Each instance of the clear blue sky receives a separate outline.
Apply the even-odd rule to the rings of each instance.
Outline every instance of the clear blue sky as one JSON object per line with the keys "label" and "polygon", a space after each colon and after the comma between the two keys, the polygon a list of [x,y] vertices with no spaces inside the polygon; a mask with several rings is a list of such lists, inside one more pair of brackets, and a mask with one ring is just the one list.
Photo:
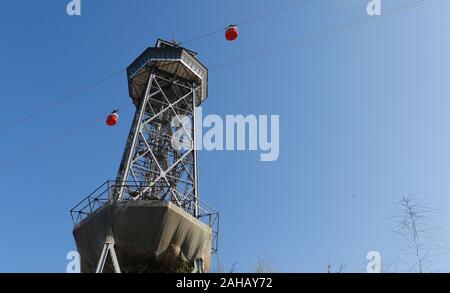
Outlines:
{"label": "clear blue sky", "polygon": [[[239,41],[227,44],[221,33],[189,44],[189,48],[199,52],[199,59],[211,69],[209,98],[202,109],[205,114],[280,114],[280,159],[275,162],[260,162],[258,152],[201,152],[200,157],[200,189],[202,198],[221,211],[220,257],[226,268],[235,263],[238,271],[252,271],[259,256],[271,261],[276,270],[282,272],[322,272],[330,256],[338,263],[345,263],[349,271],[363,271],[366,266],[365,256],[369,250],[379,250],[385,259],[394,258],[396,253],[389,230],[394,202],[411,193],[420,193],[442,210],[435,222],[442,236],[441,245],[450,247],[450,179],[450,81],[450,1],[429,0],[426,4],[287,47],[275,50],[270,48],[351,22],[366,15],[366,0],[314,0],[305,5],[242,26]],[[129,102],[126,77],[123,73],[13,128],[2,128],[126,66],[159,37],[185,40],[289,5],[295,1],[134,0],[130,1],[82,0],[82,17],[68,17],[64,9],[69,0],[3,1],[0,7],[0,91],[3,108],[0,117],[0,183],[0,272],[65,272],[67,251],[75,249],[69,209],[106,180],[115,178],[132,117],[131,106],[121,113],[121,123],[115,128],[104,127],[104,114]],[[429,269],[449,270],[450,258],[444,253]],[[398,7],[413,0],[385,0],[383,9]],[[254,57],[234,62],[252,53]]]}

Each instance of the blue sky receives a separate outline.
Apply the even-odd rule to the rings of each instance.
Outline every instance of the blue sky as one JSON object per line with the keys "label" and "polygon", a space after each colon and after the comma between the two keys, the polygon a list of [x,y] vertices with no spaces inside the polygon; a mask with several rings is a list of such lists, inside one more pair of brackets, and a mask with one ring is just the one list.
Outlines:
{"label": "blue sky", "polygon": [[[366,16],[366,0],[311,0],[307,4],[241,26],[239,41],[228,44],[221,33],[190,43],[188,47],[199,53],[199,59],[210,68],[209,97],[203,108],[204,114],[280,114],[280,159],[275,162],[260,162],[258,152],[200,152],[200,197],[221,211],[220,257],[225,268],[236,264],[237,271],[252,272],[259,256],[270,261],[276,270],[282,272],[321,272],[330,257],[338,264],[345,263],[348,271],[365,271],[367,251],[379,250],[384,260],[394,259],[398,252],[392,242],[389,217],[394,213],[394,202],[411,193],[420,194],[440,210],[434,221],[440,236],[439,245],[450,248],[449,205],[450,141],[449,137],[450,53],[450,1],[430,0],[423,5],[327,34],[319,34]],[[61,103],[56,103],[90,84],[124,68],[148,46],[153,46],[157,38],[184,40],[290,5],[296,1],[254,0],[209,1],[205,0],[131,1],[82,0],[82,17],[68,17],[65,12],[67,0],[3,1],[0,10],[0,90],[3,109],[0,119],[0,176],[2,184],[0,214],[0,272],[65,272],[67,251],[75,249],[69,209],[105,181],[115,177],[133,114],[132,106],[122,111],[120,124],[114,128],[106,128],[103,118],[111,109],[129,104],[126,75],[122,73]],[[443,253],[427,267],[434,271],[449,270],[450,255]],[[403,6],[413,0],[384,0],[383,10]],[[49,109],[34,116],[29,115],[42,108]],[[14,122],[29,117],[22,124]],[[300,41],[305,36],[317,36]]]}

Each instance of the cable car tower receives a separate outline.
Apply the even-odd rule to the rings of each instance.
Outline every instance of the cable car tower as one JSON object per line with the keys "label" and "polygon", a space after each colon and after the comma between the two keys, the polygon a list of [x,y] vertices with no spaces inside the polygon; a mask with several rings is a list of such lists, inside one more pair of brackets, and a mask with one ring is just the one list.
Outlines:
{"label": "cable car tower", "polygon": [[[208,271],[211,254],[217,250],[219,214],[199,199],[198,178],[198,168],[196,121],[196,108],[207,98],[208,84],[208,69],[196,59],[196,53],[181,47],[176,44],[159,39],[154,47],[147,48],[127,69],[129,94],[136,108],[135,114],[120,165],[116,180],[107,182],[87,197],[70,211],[75,224],[73,233],[81,259],[81,272],[88,272],[199,272]],[[173,143],[176,133],[181,133],[185,142],[182,147]]]}

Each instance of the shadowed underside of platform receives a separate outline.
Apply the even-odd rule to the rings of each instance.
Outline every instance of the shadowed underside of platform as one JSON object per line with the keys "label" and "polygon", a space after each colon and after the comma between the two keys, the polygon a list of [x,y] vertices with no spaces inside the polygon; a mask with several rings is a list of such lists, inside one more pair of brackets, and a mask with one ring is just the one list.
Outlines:
{"label": "shadowed underside of platform", "polygon": [[[148,200],[144,201],[111,201],[99,209],[93,214],[75,226],[73,233],[76,241],[77,248],[81,258],[81,272],[86,273],[95,272],[106,239],[113,239],[118,261],[122,272],[177,272],[183,267],[193,267],[194,261],[202,259],[205,271],[209,269],[211,254],[212,231],[210,227],[171,203],[158,200]],[[111,262],[107,262],[104,271],[113,271]]]}

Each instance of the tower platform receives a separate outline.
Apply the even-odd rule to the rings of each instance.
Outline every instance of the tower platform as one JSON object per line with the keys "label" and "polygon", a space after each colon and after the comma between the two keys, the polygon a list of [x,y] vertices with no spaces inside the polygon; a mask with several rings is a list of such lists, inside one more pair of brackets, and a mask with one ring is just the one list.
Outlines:
{"label": "tower platform", "polygon": [[[95,273],[106,239],[112,239],[120,268],[121,272],[135,273],[144,272],[176,272],[185,267],[194,267],[194,261],[202,259],[205,271],[209,270],[210,262],[212,235],[212,229],[208,226],[172,203],[159,200],[148,200],[144,201],[110,201],[74,227],[73,233],[76,240],[76,245],[81,258],[81,269],[83,273]],[[112,262],[106,262],[103,272],[113,272]]]}

